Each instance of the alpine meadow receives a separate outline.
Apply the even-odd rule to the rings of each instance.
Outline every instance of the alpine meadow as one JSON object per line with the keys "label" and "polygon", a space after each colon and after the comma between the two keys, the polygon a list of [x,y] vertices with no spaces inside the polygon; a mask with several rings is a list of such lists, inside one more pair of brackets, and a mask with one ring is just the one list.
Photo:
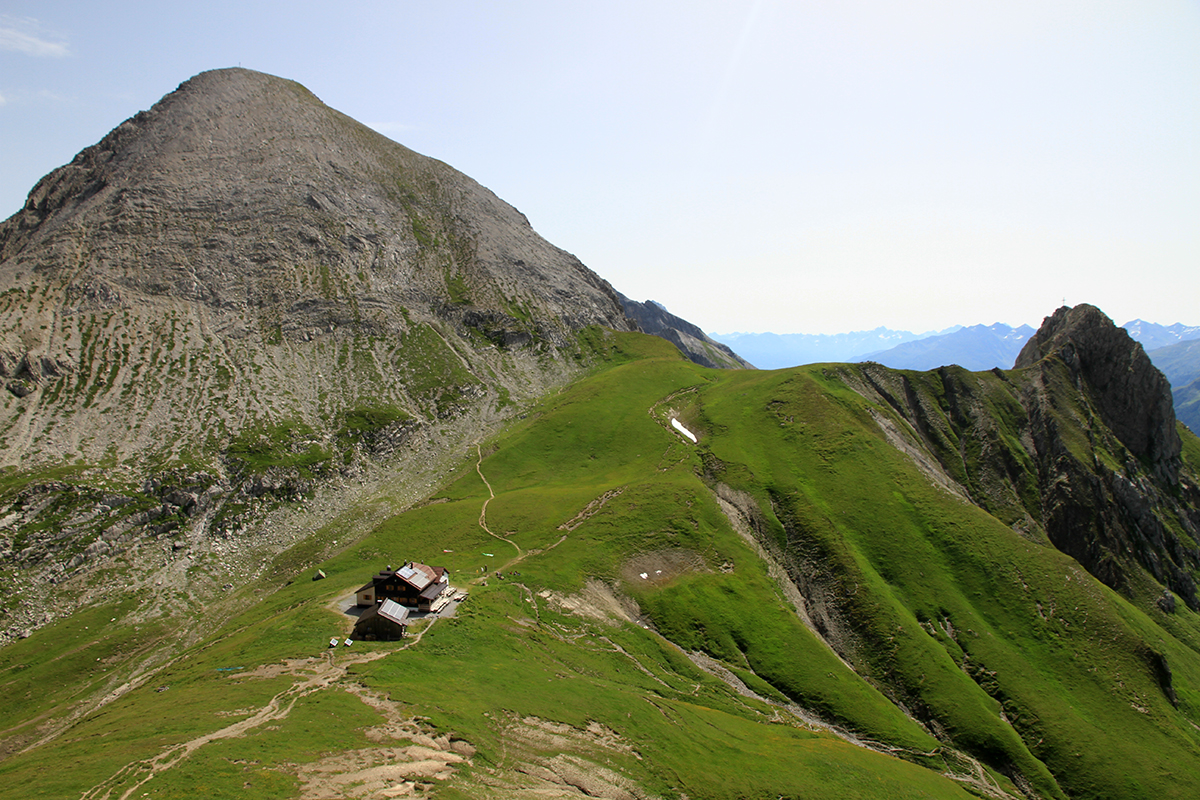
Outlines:
{"label": "alpine meadow", "polygon": [[[241,68],[201,73],[39,182],[22,210],[0,225],[0,663],[0,798],[710,798],[1197,798],[1200,789],[1200,440],[1175,417],[1171,386],[1127,333],[1089,304],[1052,309],[1010,369],[905,371],[870,362],[758,370],[660,306],[631,302],[480,184],[331,110],[299,84]],[[421,592],[397,617],[383,598]]]}

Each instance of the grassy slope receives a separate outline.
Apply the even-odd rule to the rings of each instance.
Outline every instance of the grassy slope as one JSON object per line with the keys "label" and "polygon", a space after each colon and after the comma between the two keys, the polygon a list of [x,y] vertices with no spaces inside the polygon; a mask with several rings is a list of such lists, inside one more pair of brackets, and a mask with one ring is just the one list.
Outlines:
{"label": "grassy slope", "polygon": [[[132,762],[242,718],[287,686],[290,679],[255,680],[224,670],[313,655],[346,623],[326,607],[383,564],[411,558],[450,567],[458,586],[522,552],[528,555],[504,579],[477,586],[455,619],[435,624],[417,646],[353,669],[355,679],[407,706],[433,729],[470,741],[479,752],[440,795],[473,797],[489,774],[553,754],[552,748],[512,744],[513,721],[533,717],[577,726],[600,722],[630,746],[585,754],[665,797],[963,797],[964,789],[937,774],[957,763],[886,697],[939,724],[963,748],[1000,770],[1015,765],[1043,796],[1185,797],[1200,791],[1200,744],[1191,720],[1200,720],[1200,658],[1154,620],[1100,586],[1057,551],[1030,543],[991,517],[936,490],[880,437],[860,398],[814,368],[770,373],[708,371],[682,361],[656,339],[618,335],[606,340],[612,367],[547,400],[486,450],[481,468],[496,495],[487,505],[487,525],[513,543],[495,540],[477,524],[488,487],[469,469],[430,504],[391,519],[323,566],[328,580],[267,583],[248,595],[245,612],[133,691],[72,728],[53,744],[0,762],[0,797],[77,796]],[[152,797],[214,796],[289,797],[299,786],[288,764],[312,762],[330,751],[365,746],[362,729],[379,721],[358,699],[333,688],[300,697],[287,719],[205,747],[138,789]],[[93,625],[77,615],[0,651],[0,680],[12,733],[62,714],[83,682],[99,688],[94,658],[112,658],[115,673],[160,632],[121,627],[122,609],[98,609]],[[704,450],[721,460],[720,479],[755,496],[777,536],[826,560],[841,587],[845,610],[861,636],[860,679],[783,606],[765,567],[730,527],[702,479]],[[728,664],[762,696],[792,700],[903,755],[904,760],[857,748],[830,736],[773,721],[776,712],[698,670],[677,648],[704,651]],[[630,595],[657,631],[563,614],[550,598],[582,592],[590,578]],[[637,578],[639,559],[684,552],[691,567],[662,583]],[[1144,657],[1147,647],[1168,655],[1182,709],[1167,704]],[[667,429],[664,417],[668,405],[702,435],[699,449]],[[603,507],[570,531],[559,530],[592,501],[616,490]],[[1174,622],[1181,632],[1195,629],[1186,610]]]}
{"label": "grassy slope", "polygon": [[[1200,785],[1196,767],[1200,741],[1193,723],[1200,711],[1194,702],[1197,654],[1053,549],[1028,542],[991,517],[934,489],[876,435],[862,401],[812,368],[787,373],[741,374],[707,396],[706,414],[720,434],[711,444],[715,456],[731,463],[751,465],[753,481],[731,468],[730,478],[769,503],[768,494],[781,499],[795,536],[838,564],[844,583],[871,586],[869,598],[846,600],[869,644],[862,653],[876,677],[924,705],[964,746],[998,766],[1009,759],[1034,779],[1035,757],[1048,765],[1072,796],[1190,796]],[[1145,653],[1151,649],[1168,654],[1184,715],[1166,701]],[[1000,709],[1028,745],[1027,749],[998,718]],[[757,407],[740,400],[743,393],[757,397]]]}

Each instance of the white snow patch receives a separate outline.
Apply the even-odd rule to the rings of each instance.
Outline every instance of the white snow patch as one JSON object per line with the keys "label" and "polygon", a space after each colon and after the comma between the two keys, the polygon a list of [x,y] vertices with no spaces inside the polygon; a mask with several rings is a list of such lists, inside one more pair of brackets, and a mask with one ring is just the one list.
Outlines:
{"label": "white snow patch", "polygon": [[694,443],[697,443],[697,437],[683,426],[676,418],[671,418],[671,423],[674,428],[680,432]]}

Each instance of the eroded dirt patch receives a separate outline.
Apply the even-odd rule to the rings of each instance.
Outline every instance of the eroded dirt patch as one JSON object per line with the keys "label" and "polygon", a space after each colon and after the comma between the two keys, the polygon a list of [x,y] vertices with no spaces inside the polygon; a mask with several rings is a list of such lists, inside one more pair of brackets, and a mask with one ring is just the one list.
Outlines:
{"label": "eroded dirt patch", "polygon": [[513,715],[502,721],[507,753],[506,763],[500,769],[490,769],[477,775],[475,781],[478,786],[477,797],[523,800],[554,798],[606,798],[610,800],[656,800],[631,778],[621,773],[621,767],[612,765],[613,756],[640,758],[632,746],[614,731],[593,721],[584,729],[531,716],[519,717]]}
{"label": "eroded dirt patch", "polygon": [[655,585],[663,584],[683,574],[710,571],[703,557],[696,551],[683,548],[660,549],[638,555],[626,561],[622,568],[621,575],[624,580],[633,585],[649,583]]}
{"label": "eroded dirt patch", "polygon": [[582,591],[576,594],[564,595],[547,589],[538,592],[538,596],[546,601],[549,606],[560,613],[581,617],[612,625],[624,622],[637,622],[640,616],[640,609],[632,599],[620,595],[607,585],[594,579],[588,581]]}
{"label": "eroded dirt patch", "polygon": [[509,741],[519,742],[529,747],[556,752],[570,752],[582,749],[617,752],[633,755],[640,760],[641,756],[637,754],[629,743],[613,730],[595,721],[590,721],[585,729],[532,716],[526,716],[519,719],[512,717],[505,726],[505,734]]}
{"label": "eroded dirt patch", "polygon": [[387,798],[424,796],[439,783],[455,776],[459,765],[469,762],[476,750],[470,743],[425,729],[419,720],[404,713],[398,704],[357,684],[347,683],[341,688],[357,697],[383,718],[383,722],[364,731],[365,737],[381,746],[342,751],[313,762],[291,767],[302,783],[300,800],[322,800],[326,798],[353,798],[357,800],[383,800]]}
{"label": "eroded dirt patch", "polygon": [[411,745],[361,749],[340,752],[315,762],[299,766],[294,770],[302,783],[300,800],[322,800],[326,798],[354,798],[358,800],[373,800],[396,797],[423,795],[437,783],[455,776],[455,767],[467,759],[456,753]]}

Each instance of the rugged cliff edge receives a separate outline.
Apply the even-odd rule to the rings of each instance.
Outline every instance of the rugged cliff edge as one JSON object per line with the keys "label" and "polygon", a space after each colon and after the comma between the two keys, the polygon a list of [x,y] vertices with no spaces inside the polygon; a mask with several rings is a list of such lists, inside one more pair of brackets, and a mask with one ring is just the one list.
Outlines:
{"label": "rugged cliff edge", "polygon": [[1181,446],[1176,424],[1170,384],[1159,370],[1154,367],[1140,344],[1093,306],[1083,304],[1072,308],[1062,307],[1044,321],[1041,327],[1023,348],[1014,365],[1015,370],[1037,366],[1046,359],[1056,359],[1068,368],[1079,389],[1088,395],[1104,424],[1130,452],[1162,480],[1170,484],[1177,482]]}
{"label": "rugged cliff edge", "polygon": [[[1195,577],[1200,569],[1200,496],[1193,481],[1179,479],[1183,465],[1170,385],[1132,338],[1094,307],[1082,305],[1054,312],[1025,347],[1014,365],[1025,377],[1023,398],[1037,449],[1042,522],[1055,546],[1079,560],[1094,576],[1115,589],[1130,592],[1140,582],[1131,572],[1138,564],[1169,591],[1162,602],[1171,604],[1170,591],[1180,595],[1192,609],[1200,608]],[[1075,407],[1082,413],[1064,413],[1062,396],[1076,389]]]}
{"label": "rugged cliff edge", "polygon": [[643,332],[660,337],[676,345],[685,356],[695,363],[712,368],[754,368],[751,364],[739,356],[728,346],[712,339],[697,326],[667,311],[663,306],[652,301],[639,302],[617,293],[627,316],[636,322]]}
{"label": "rugged cliff edge", "polygon": [[1176,594],[1193,609],[1200,609],[1197,581],[1200,571],[1200,498],[1193,467],[1183,461],[1169,383],[1153,366],[1139,344],[1095,307],[1083,305],[1056,310],[1024,347],[1013,370],[972,373],[953,367],[922,374],[902,373],[867,364],[849,378],[859,392],[891,407],[908,423],[904,429],[889,427],[893,440],[916,458],[932,478],[1009,523],[1025,537],[1048,542],[1071,556],[1105,584],[1128,595],[1158,594],[1161,607],[1174,608]]}

